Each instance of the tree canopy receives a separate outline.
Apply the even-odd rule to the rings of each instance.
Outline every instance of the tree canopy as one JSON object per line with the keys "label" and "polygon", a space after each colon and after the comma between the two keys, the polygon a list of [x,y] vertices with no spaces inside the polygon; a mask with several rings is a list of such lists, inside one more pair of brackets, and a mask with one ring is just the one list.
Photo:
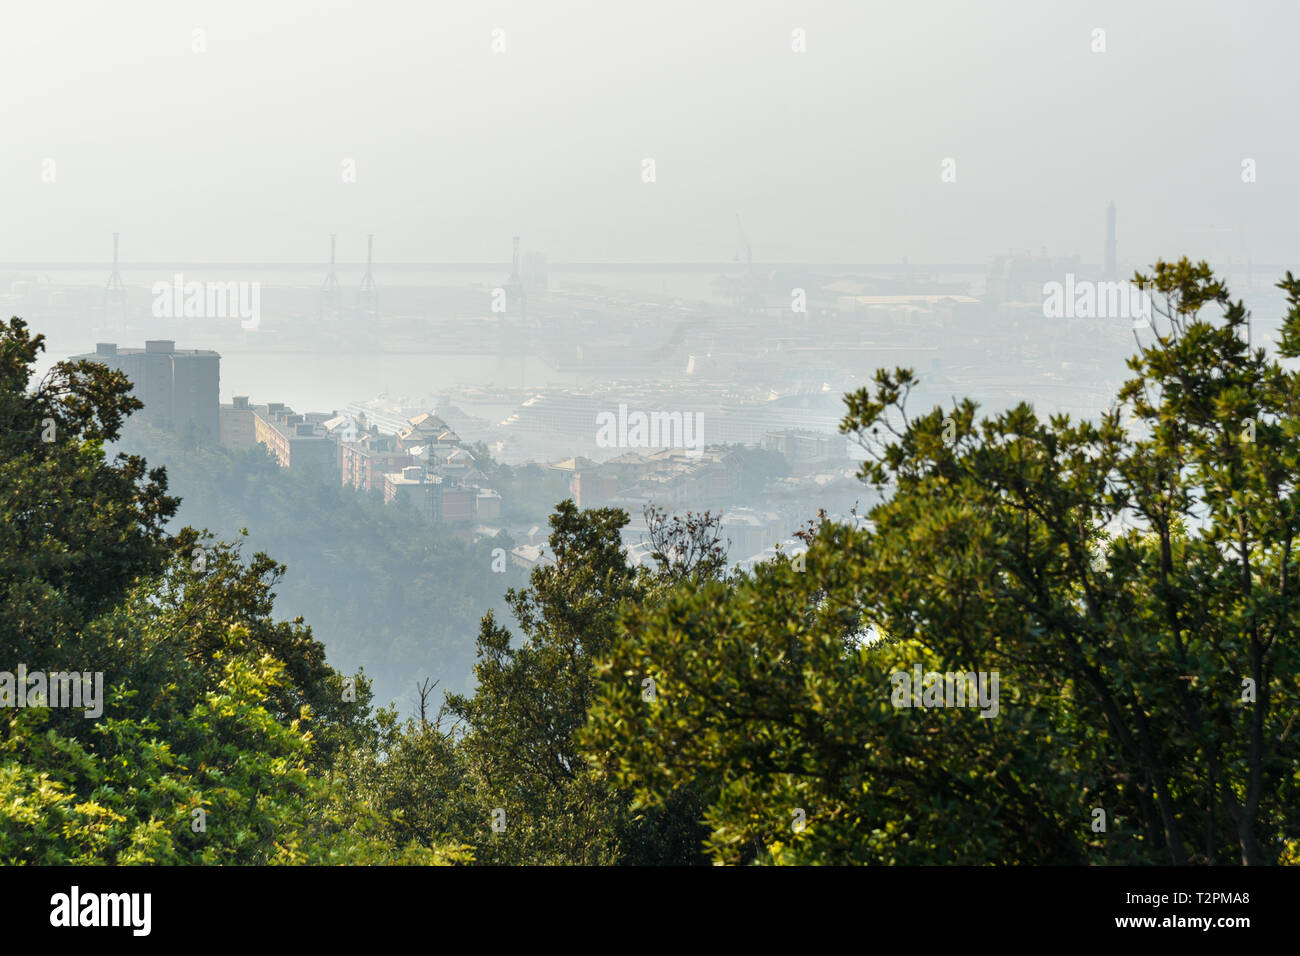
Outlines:
{"label": "tree canopy", "polygon": [[[1300,769],[1291,725],[1297,710],[1295,555],[1300,378],[1247,340],[1247,312],[1205,266],[1182,260],[1135,280],[1155,295],[1161,319],[1129,363],[1134,375],[1099,422],[1039,418],[1027,404],[984,419],[970,401],[916,415],[906,402],[917,380],[910,370],[878,371],[874,386],[849,395],[843,430],[860,438],[869,453],[861,477],[894,492],[870,512],[868,530],[821,525],[801,566],[781,561],[728,582],[683,586],[658,608],[636,610],[623,620],[590,728],[591,746],[619,753],[617,779],[650,806],[692,780],[718,781],[718,795],[707,811],[714,858],[731,862],[756,845],[773,862],[1295,863],[1300,841],[1296,790]],[[994,717],[968,707],[895,707],[893,675],[920,672],[999,675],[1002,699]],[[1300,284],[1288,274],[1282,284],[1290,303],[1279,351],[1283,358],[1300,353]],[[649,705],[635,693],[642,675],[654,677],[660,693]]]}
{"label": "tree canopy", "polygon": [[284,621],[276,592],[287,570],[271,556],[195,528],[165,529],[178,507],[163,470],[104,449],[138,405],[121,375],[92,363],[62,364],[41,384],[30,378],[42,341],[15,318],[0,333],[0,665],[104,674],[103,715],[33,701],[0,711],[0,861],[13,863],[982,864],[1267,864],[1300,862],[1300,680],[1295,543],[1300,524],[1300,371],[1300,279],[1281,280],[1288,306],[1275,352],[1251,344],[1251,316],[1206,265],[1180,260],[1134,278],[1156,303],[1154,328],[1137,336],[1130,378],[1096,421],[1038,415],[1028,403],[986,416],[969,400],[918,411],[907,401],[919,381],[912,369],[883,370],[847,399],[842,429],[866,449],[860,479],[889,492],[854,525],[815,518],[801,534],[808,552],[728,572],[718,515],[646,511],[652,566],[631,566],[624,545],[625,511],[560,503],[550,518],[549,558],[479,622],[473,685],[432,701],[445,674],[416,674],[420,712],[402,723],[393,707],[376,707],[369,677],[337,671],[303,616]]}

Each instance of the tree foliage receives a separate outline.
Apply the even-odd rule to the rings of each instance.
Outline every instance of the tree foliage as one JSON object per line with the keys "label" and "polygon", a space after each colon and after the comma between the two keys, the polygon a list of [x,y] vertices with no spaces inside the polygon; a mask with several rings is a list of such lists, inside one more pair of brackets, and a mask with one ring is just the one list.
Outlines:
{"label": "tree foliage", "polygon": [[[278,617],[284,564],[194,529],[164,530],[177,506],[162,470],[104,451],[136,404],[122,376],[90,363],[62,366],[33,388],[29,373],[42,341],[15,318],[0,334],[0,664],[104,672],[109,693],[102,719],[40,705],[0,712],[0,861],[14,863],[849,863],[1260,864],[1300,862],[1300,753],[1295,536],[1300,525],[1300,375],[1282,362],[1300,356],[1300,279],[1282,280],[1289,305],[1275,356],[1250,344],[1250,316],[1206,266],[1181,260],[1134,279],[1155,298],[1157,321],[1128,363],[1133,375],[1097,422],[1038,416],[1027,403],[987,417],[969,399],[918,413],[907,402],[918,381],[911,369],[878,370],[873,384],[847,396],[843,428],[867,450],[860,478],[890,491],[859,528],[819,518],[800,533],[809,551],[727,574],[717,516],[646,511],[653,567],[628,564],[623,510],[559,504],[550,519],[549,558],[505,597],[514,625],[483,615],[476,645],[475,686],[429,713],[433,682],[419,684],[419,715],[402,723],[392,706],[374,711],[369,678],[337,672],[305,620]],[[943,677],[955,674],[964,696],[945,698]]]}
{"label": "tree foliage", "polygon": [[[1300,378],[1247,342],[1248,315],[1206,267],[1182,260],[1136,279],[1158,298],[1156,330],[1128,363],[1135,374],[1099,423],[1039,418],[1027,404],[982,420],[970,401],[911,417],[906,398],[917,381],[909,369],[877,372],[875,386],[850,395],[843,430],[860,438],[869,453],[862,477],[896,490],[870,513],[869,531],[824,524],[813,538],[804,571],[780,561],[728,583],[687,584],[657,607],[637,609],[623,621],[607,665],[612,675],[593,711],[592,745],[620,754],[617,779],[649,804],[660,803],[678,787],[704,779],[719,788],[707,814],[714,858],[734,862],[753,846],[776,862],[1268,863],[1297,860],[1299,760],[1291,724],[1297,709],[1295,556]],[[894,707],[893,674],[921,671],[999,674],[1002,699],[995,718],[968,708]],[[1293,356],[1300,345],[1300,285],[1288,274],[1281,355]],[[637,674],[655,675],[660,695],[649,705],[629,685]]]}
{"label": "tree foliage", "polygon": [[393,846],[373,837],[386,823],[375,809],[344,799],[347,780],[332,769],[344,755],[373,744],[381,729],[370,709],[369,682],[359,673],[345,694],[343,677],[326,663],[323,648],[302,621],[275,621],[273,587],[285,569],[260,552],[246,562],[237,548],[185,527],[173,536],[164,527],[177,506],[162,468],[147,472],[144,458],[123,454],[108,462],[103,445],[117,437],[124,418],[139,407],[124,376],[95,363],[60,363],[46,380],[30,389],[31,369],[44,343],[15,318],[0,332],[0,603],[0,671],[99,673],[104,687],[103,714],[30,700],[20,707],[12,693],[0,715],[0,861],[43,864],[464,862],[471,857],[463,846],[442,842]]}

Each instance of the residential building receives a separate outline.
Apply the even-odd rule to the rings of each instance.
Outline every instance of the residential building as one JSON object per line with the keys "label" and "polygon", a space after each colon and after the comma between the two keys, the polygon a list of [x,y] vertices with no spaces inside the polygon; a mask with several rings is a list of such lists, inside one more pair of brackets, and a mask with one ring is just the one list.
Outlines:
{"label": "residential building", "polygon": [[734,560],[747,559],[780,541],[787,533],[786,523],[776,514],[743,507],[730,509],[724,512],[721,521],[722,538],[726,541],[730,558]]}
{"label": "residential building", "polygon": [[511,562],[519,567],[529,570],[540,565],[554,565],[554,560],[545,554],[543,545],[528,544],[517,546],[511,550]]}
{"label": "residential building", "polygon": [[479,521],[493,521],[500,518],[502,501],[500,493],[492,489],[478,488],[476,492],[475,505],[475,518]]}
{"label": "residential building", "polygon": [[114,343],[97,343],[95,352],[71,357],[72,361],[85,360],[99,363],[124,373],[132,381],[134,395],[144,403],[142,417],[157,424],[169,423],[179,430],[192,423],[202,435],[218,441],[220,434],[219,396],[219,353],[209,350],[177,350],[174,340],[147,340],[143,348],[120,348]]}
{"label": "residential building", "polygon": [[266,446],[282,467],[303,471],[314,471],[327,479],[335,474],[336,460],[335,442],[321,431],[319,424],[310,418],[321,418],[319,413],[309,417],[296,413],[282,403],[253,406],[254,437],[257,442]]}
{"label": "residential building", "polygon": [[461,448],[463,443],[458,435],[437,415],[430,413],[425,413],[418,416],[408,419],[406,427],[399,430],[395,436],[399,446],[404,449],[411,449],[415,447],[429,447],[450,452]]}
{"label": "residential building", "polygon": [[764,450],[776,450],[792,462],[802,462],[836,460],[841,462],[845,457],[846,445],[844,437],[814,431],[797,429],[786,429],[765,433],[760,444]]}
{"label": "residential building", "polygon": [[[458,526],[467,525],[479,518],[499,517],[500,511],[500,495],[493,491],[467,487],[429,472],[421,465],[410,465],[397,472],[385,474],[383,478],[384,499],[386,504],[405,506],[431,524]],[[479,501],[483,501],[484,513],[479,512]]]}
{"label": "residential building", "polygon": [[473,521],[475,516],[476,490],[446,481],[438,481],[439,496],[439,522],[447,525],[467,523]]}
{"label": "residential building", "polygon": [[396,436],[379,434],[376,429],[359,436],[356,441],[340,445],[341,480],[343,485],[374,493],[385,493],[385,474],[399,473],[406,467],[417,464],[416,459],[407,451],[401,448]]}
{"label": "residential building", "polygon": [[570,480],[570,494],[578,508],[593,508],[603,506],[615,497],[618,487],[618,479],[616,475],[602,469],[598,471],[576,472]]}
{"label": "residential building", "polygon": [[383,490],[385,504],[407,508],[430,523],[437,523],[439,519],[440,491],[436,483],[429,481],[425,469],[418,465],[410,465],[400,471],[383,475]]}
{"label": "residential building", "polygon": [[250,449],[256,446],[257,442],[253,417],[253,411],[247,396],[235,396],[230,405],[221,405],[219,411],[219,439],[222,446],[238,450]]}

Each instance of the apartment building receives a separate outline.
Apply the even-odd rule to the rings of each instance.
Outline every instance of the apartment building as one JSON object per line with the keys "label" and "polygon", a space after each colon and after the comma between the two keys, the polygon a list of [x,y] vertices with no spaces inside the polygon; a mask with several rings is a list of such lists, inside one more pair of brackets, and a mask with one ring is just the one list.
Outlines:
{"label": "apartment building", "polygon": [[384,476],[394,473],[400,474],[407,467],[417,465],[417,460],[407,451],[402,448],[396,436],[379,434],[376,430],[362,435],[354,442],[345,442],[340,445],[341,479],[343,485],[369,492],[387,494]]}
{"label": "apartment building", "polygon": [[74,356],[70,360],[97,362],[124,373],[132,381],[134,395],[144,403],[142,417],[157,424],[170,424],[179,430],[192,423],[202,435],[218,441],[220,433],[219,394],[220,354],[211,350],[177,350],[174,340],[147,340],[143,348],[120,348],[114,343],[97,343],[95,352]]}
{"label": "apartment building", "polygon": [[[441,525],[465,525],[479,519],[485,520],[500,516],[500,495],[494,491],[463,486],[442,476],[430,473],[422,466],[412,465],[382,477],[385,504],[404,506],[430,523]],[[483,502],[485,513],[479,514],[479,501]]]}
{"label": "apartment building", "polygon": [[318,420],[323,418],[320,414],[309,416],[296,413],[282,403],[253,406],[252,412],[255,441],[266,446],[283,468],[315,472],[327,478],[335,474],[336,460],[335,443],[323,430]]}
{"label": "apartment building", "polygon": [[231,404],[219,406],[219,441],[222,446],[237,450],[251,449],[257,444],[252,407],[247,396],[235,396]]}

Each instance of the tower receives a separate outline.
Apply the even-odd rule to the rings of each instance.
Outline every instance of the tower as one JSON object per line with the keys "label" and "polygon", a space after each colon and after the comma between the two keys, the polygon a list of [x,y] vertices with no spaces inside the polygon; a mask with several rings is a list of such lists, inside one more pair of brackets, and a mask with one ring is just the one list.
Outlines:
{"label": "tower", "polygon": [[378,312],[378,298],[377,287],[372,275],[373,245],[373,234],[369,234],[368,239],[367,266],[361,281],[359,295],[359,311],[364,315],[374,317]]}
{"label": "tower", "polygon": [[1106,238],[1104,258],[1104,273],[1106,279],[1114,278],[1116,271],[1116,209],[1113,199],[1107,207],[1106,226]]}
{"label": "tower", "polygon": [[331,233],[331,248],[328,272],[322,286],[320,298],[320,315],[323,319],[327,314],[332,318],[338,318],[340,313],[341,295],[335,269],[336,236]]}

